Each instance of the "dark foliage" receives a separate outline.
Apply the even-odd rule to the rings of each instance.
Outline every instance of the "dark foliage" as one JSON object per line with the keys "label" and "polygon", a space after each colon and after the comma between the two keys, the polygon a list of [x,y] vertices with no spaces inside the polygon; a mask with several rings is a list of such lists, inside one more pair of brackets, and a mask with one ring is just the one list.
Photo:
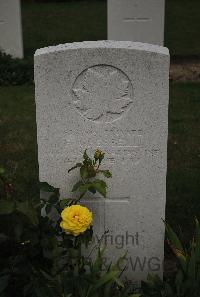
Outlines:
{"label": "dark foliage", "polygon": [[0,52],[0,86],[11,85],[21,85],[25,83],[32,83],[33,81],[33,63],[27,60],[21,60],[16,58],[12,58],[11,56],[4,53]]}

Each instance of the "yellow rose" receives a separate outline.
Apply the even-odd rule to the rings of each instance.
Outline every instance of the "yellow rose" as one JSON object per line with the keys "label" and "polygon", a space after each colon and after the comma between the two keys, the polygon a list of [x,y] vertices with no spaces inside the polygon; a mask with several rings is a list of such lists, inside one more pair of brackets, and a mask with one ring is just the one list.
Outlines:
{"label": "yellow rose", "polygon": [[92,223],[92,212],[89,211],[89,209],[80,205],[74,205],[67,207],[62,211],[61,216],[62,220],[60,224],[60,226],[67,234],[71,234],[75,236],[77,236],[82,233],[83,233],[88,229],[89,229]]}
{"label": "yellow rose", "polygon": [[104,153],[100,150],[98,148],[95,152],[94,157],[96,159],[102,159],[104,157]]}

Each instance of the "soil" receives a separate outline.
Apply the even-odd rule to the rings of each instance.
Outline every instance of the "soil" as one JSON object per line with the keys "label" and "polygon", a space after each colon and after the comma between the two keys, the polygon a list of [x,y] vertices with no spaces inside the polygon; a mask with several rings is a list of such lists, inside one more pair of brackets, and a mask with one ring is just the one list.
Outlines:
{"label": "soil", "polygon": [[178,81],[185,82],[187,81],[200,82],[200,61],[199,59],[193,60],[195,59],[190,59],[192,60],[174,61],[172,59],[170,69],[170,80],[173,81]]}

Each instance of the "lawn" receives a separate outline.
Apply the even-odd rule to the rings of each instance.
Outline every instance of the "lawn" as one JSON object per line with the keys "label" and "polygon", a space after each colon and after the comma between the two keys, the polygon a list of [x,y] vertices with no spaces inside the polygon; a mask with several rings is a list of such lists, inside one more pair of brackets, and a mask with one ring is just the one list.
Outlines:
{"label": "lawn", "polygon": [[4,166],[12,177],[16,189],[22,199],[30,199],[39,197],[38,182],[38,173],[37,152],[36,129],[34,93],[34,86],[16,86],[12,87],[0,87],[0,133],[1,137],[0,146],[0,164]]}
{"label": "lawn", "polygon": [[32,56],[35,50],[44,46],[55,45],[62,43],[79,41],[90,40],[99,40],[106,39],[106,2],[100,2],[96,1],[88,2],[81,2],[57,3],[38,3],[24,4],[22,7],[23,24],[25,51],[25,56]]}
{"label": "lawn", "polygon": [[167,196],[167,212],[166,210],[167,219],[178,229],[178,225],[183,225],[183,230],[187,230],[187,234],[188,236],[191,229],[192,220],[194,216],[200,216],[200,136],[200,87],[200,83],[173,83],[170,87],[169,123],[168,154]]}
{"label": "lawn", "polygon": [[[94,1],[77,1],[65,3],[24,3],[22,7],[23,25],[25,56],[32,57],[35,50],[41,47],[62,43],[87,40],[101,40],[107,38],[107,16],[106,1]],[[166,0],[166,8],[165,45],[169,48],[172,55],[200,55],[200,44],[199,40],[200,24],[199,18],[200,4],[200,0]]]}
{"label": "lawn", "polygon": [[[200,121],[200,83],[172,83],[170,87],[169,129],[168,162],[167,191],[167,220],[177,227],[181,224],[189,233],[193,216],[200,214],[200,203],[199,199],[200,187],[200,145],[199,141]],[[0,154],[0,164],[4,165],[14,178],[14,182],[21,198],[39,198],[38,179],[37,146],[36,137],[34,90],[33,86],[16,86],[14,87],[0,87],[0,133],[1,137]]]}
{"label": "lawn", "polygon": [[200,56],[200,41],[199,37],[200,33],[200,0],[166,0],[166,15],[165,20],[166,24],[165,29],[165,44],[170,50],[171,55],[179,55],[183,56],[192,55],[196,55]]}

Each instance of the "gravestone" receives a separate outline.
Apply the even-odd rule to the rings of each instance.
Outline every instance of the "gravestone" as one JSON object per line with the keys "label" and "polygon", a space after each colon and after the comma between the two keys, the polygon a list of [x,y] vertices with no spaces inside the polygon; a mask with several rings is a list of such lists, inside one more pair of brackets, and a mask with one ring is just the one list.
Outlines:
{"label": "gravestone", "polygon": [[106,200],[99,197],[86,199],[85,203],[94,213],[94,237],[96,241],[104,234],[102,239],[107,246],[106,264],[128,251],[123,264],[127,264],[124,275],[135,280],[145,279],[148,272],[154,272],[162,275],[162,264],[164,248],[164,226],[162,220],[165,216],[168,118],[168,90],[169,54],[167,48],[139,43],[128,42],[98,41],[67,44],[36,50],[35,57],[36,111],[37,119],[37,132],[40,181],[48,183],[61,189],[61,198],[72,197],[71,189],[73,184],[77,181],[78,172],[74,171],[68,174],[67,170],[77,162],[81,160],[83,152],[87,148],[89,153],[94,153],[97,147],[105,152],[105,168],[112,170],[113,178],[108,180],[109,190]]}
{"label": "gravestone", "polygon": [[128,40],[138,42],[150,43],[152,44],[163,45],[164,41],[164,22],[165,4],[165,0],[108,0],[108,40]]}
{"label": "gravestone", "polygon": [[22,36],[21,19],[20,0],[0,0],[0,50],[17,58],[23,58],[23,45]]}

